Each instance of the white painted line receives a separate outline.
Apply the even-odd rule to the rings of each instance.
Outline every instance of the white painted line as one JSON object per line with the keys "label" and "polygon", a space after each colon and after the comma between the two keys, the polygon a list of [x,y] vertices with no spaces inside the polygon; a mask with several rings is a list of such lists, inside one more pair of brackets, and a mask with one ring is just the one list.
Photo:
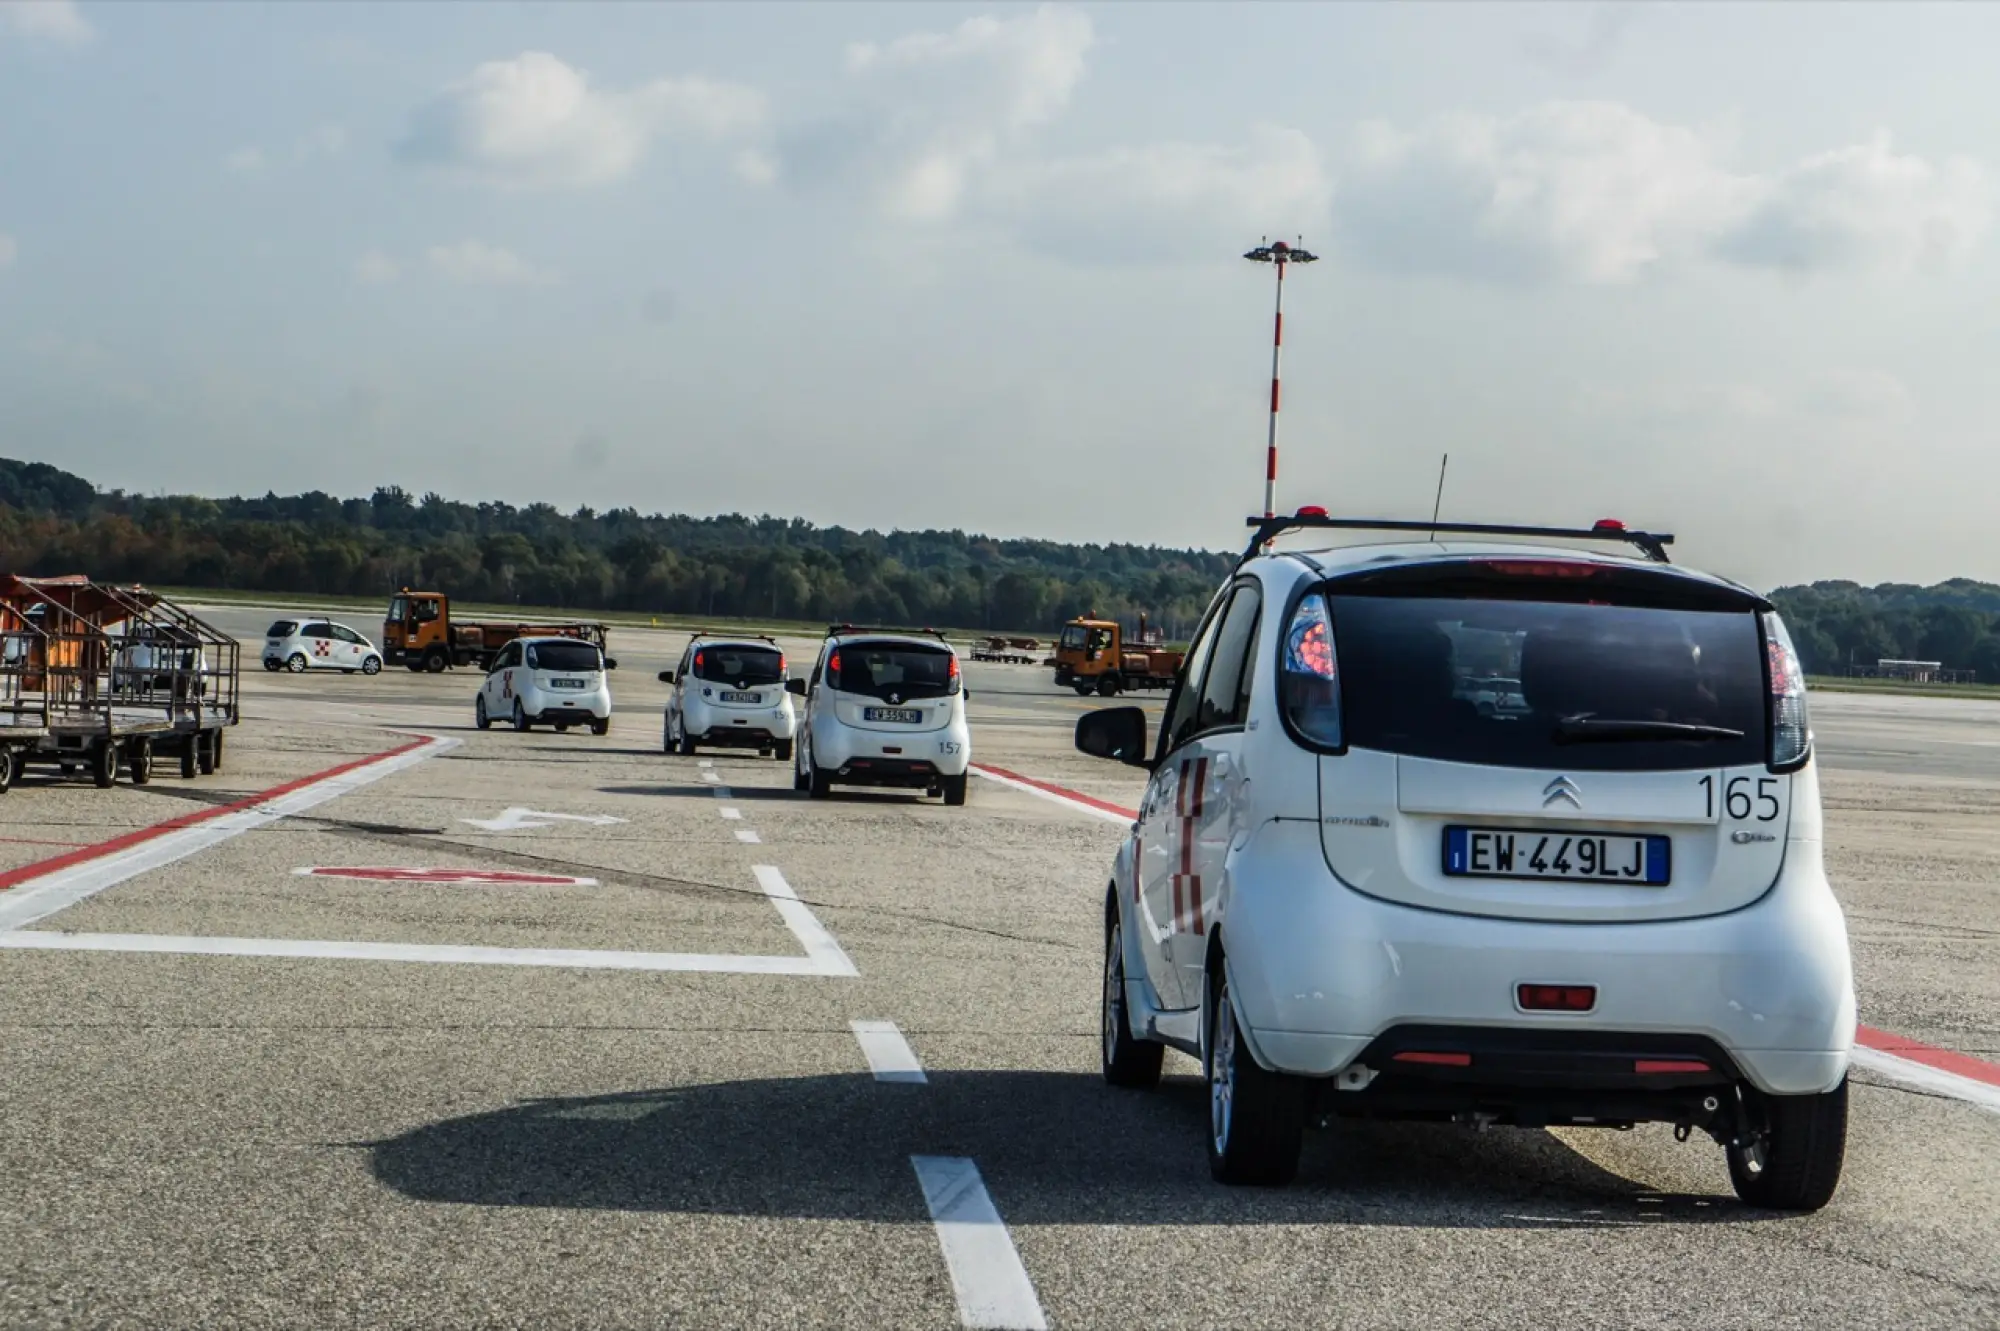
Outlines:
{"label": "white painted line", "polygon": [[954,1289],[963,1327],[1022,1331],[1046,1331],[1047,1323],[1037,1296],[1007,1230],[985,1188],[974,1160],[962,1157],[911,1156],[911,1161],[922,1187]]}
{"label": "white painted line", "polygon": [[710,783],[719,783],[721,779],[719,773],[711,769],[701,771],[699,775],[702,781]]}
{"label": "white painted line", "polygon": [[801,902],[776,866],[756,865],[752,869],[761,888],[772,901],[787,925],[802,944],[808,956],[814,958],[822,967],[820,974],[854,976],[859,974],[850,958],[807,906]]}
{"label": "white painted line", "polygon": [[761,839],[757,831],[746,829],[735,830],[735,836],[738,841],[747,844],[761,844]]}
{"label": "white painted line", "polygon": [[722,807],[719,812],[723,820],[740,821],[743,817],[742,812],[739,808],[731,807]]}
{"label": "white painted line", "polygon": [[714,763],[712,759],[702,758],[698,760],[698,767],[704,769],[713,767]]}
{"label": "white painted line", "polygon": [[[849,977],[856,974],[850,963],[837,970],[818,957],[653,953],[589,949],[549,949],[340,941],[27,931],[0,932],[0,949],[46,950],[352,960],[446,964],[471,964],[623,970],[702,972]],[[806,910],[802,903],[791,902],[798,910]]]}
{"label": "white painted line", "polygon": [[926,1084],[927,1079],[915,1054],[896,1025],[889,1021],[855,1020],[850,1023],[876,1081]]}
{"label": "white painted line", "polygon": [[1977,1080],[1857,1043],[1852,1050],[1851,1059],[1854,1064],[1905,1084],[1967,1102],[2000,1114],[2000,1088]]}
{"label": "white painted line", "polygon": [[727,786],[717,786],[712,788],[712,794],[718,799],[728,799],[734,797],[731,789]]}
{"label": "white painted line", "polygon": [[548,820],[575,822],[598,826],[605,826],[622,823],[627,820],[610,815],[582,815],[534,810],[517,806],[508,808],[495,819],[460,818],[458,821],[492,832],[500,832],[550,826],[554,824]]}
{"label": "white painted line", "polygon": [[297,815],[457,747],[459,741],[426,736],[432,742],[300,787],[252,807],[170,832],[120,852],[54,870],[43,876],[29,879],[0,897],[0,932],[21,929],[133,877],[206,850],[243,833],[270,826],[285,817]]}
{"label": "white painted line", "polygon": [[973,765],[970,770],[981,778],[1052,802],[1072,811],[1129,828],[1133,820],[1128,816],[1091,805]]}

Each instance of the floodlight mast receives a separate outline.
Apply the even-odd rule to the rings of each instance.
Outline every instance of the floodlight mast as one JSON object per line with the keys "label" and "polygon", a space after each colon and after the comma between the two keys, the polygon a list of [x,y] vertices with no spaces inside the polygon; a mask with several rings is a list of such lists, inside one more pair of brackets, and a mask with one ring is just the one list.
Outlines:
{"label": "floodlight mast", "polygon": [[1275,515],[1275,487],[1278,471],[1278,432],[1280,405],[1280,372],[1284,283],[1286,270],[1292,263],[1314,263],[1318,257],[1302,247],[1279,240],[1274,242],[1265,237],[1258,247],[1245,253],[1243,257],[1249,261],[1272,264],[1276,271],[1276,290],[1271,388],[1264,500],[1265,518]]}

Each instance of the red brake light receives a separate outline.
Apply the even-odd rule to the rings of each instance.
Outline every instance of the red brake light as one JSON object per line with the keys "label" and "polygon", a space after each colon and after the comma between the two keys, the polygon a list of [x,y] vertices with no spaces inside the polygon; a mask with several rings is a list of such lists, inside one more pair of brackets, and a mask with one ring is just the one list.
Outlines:
{"label": "red brake light", "polygon": [[694,664],[698,672],[704,665],[704,653],[698,650],[694,659]]}
{"label": "red brake light", "polygon": [[1472,1061],[1470,1053],[1458,1052],[1404,1051],[1392,1055],[1392,1061],[1407,1063],[1440,1066],[1469,1067]]}
{"label": "red brake light", "polygon": [[1643,1075],[1701,1074],[1711,1072],[1710,1065],[1704,1061],[1688,1059],[1641,1060],[1635,1060],[1635,1073]]}
{"label": "red brake light", "polygon": [[1529,1011],[1588,1012],[1595,1007],[1596,987],[1592,985],[1519,984],[1517,988],[1517,1002],[1522,1009]]}
{"label": "red brake light", "polygon": [[960,664],[958,658],[954,655],[948,659],[948,679],[954,679],[960,677]]}
{"label": "red brake light", "polygon": [[837,650],[831,654],[827,663],[827,667],[828,671],[834,674],[838,674],[841,669],[841,660],[839,651]]}
{"label": "red brake light", "polygon": [[1606,570],[1601,566],[1584,562],[1549,559],[1499,560],[1494,558],[1472,561],[1478,566],[1508,576],[1524,577],[1591,578],[1601,576]]}

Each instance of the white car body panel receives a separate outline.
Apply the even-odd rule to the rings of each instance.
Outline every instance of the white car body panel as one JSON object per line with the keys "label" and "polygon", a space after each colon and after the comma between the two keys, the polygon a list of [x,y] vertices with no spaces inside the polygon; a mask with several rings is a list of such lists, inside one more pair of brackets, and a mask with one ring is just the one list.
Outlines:
{"label": "white car body panel", "polygon": [[[267,667],[274,663],[284,667],[295,655],[305,657],[308,669],[361,670],[370,656],[381,661],[381,652],[371,640],[350,626],[334,621],[303,619],[294,621],[295,631],[283,637],[265,637],[262,658]],[[309,633],[306,629],[323,627],[330,631]],[[343,632],[359,641],[350,641]]]}

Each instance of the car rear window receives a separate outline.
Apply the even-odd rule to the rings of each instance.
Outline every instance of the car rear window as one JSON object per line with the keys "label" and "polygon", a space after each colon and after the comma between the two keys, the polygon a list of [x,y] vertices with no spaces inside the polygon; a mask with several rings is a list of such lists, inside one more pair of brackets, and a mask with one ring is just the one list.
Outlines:
{"label": "car rear window", "polygon": [[695,651],[694,674],[698,679],[713,683],[744,686],[771,685],[784,679],[784,658],[776,648],[749,645],[704,643]]}
{"label": "car rear window", "polygon": [[274,638],[284,638],[292,636],[297,630],[297,621],[282,620],[273,623],[267,630],[267,637]]}
{"label": "car rear window", "polygon": [[857,641],[841,643],[828,660],[828,684],[837,691],[885,699],[892,693],[900,700],[940,697],[956,692],[958,681],[952,669],[955,660],[948,649],[917,644]]}
{"label": "car rear window", "polygon": [[529,645],[526,650],[526,660],[528,668],[541,671],[562,672],[595,672],[601,668],[600,653],[594,645],[582,642],[542,642]]}
{"label": "car rear window", "polygon": [[[1340,687],[1340,709],[1348,745],[1409,756],[1505,767],[1623,770],[1689,769],[1763,763],[1766,746],[1764,651],[1758,618],[1752,609],[1702,609],[1521,599],[1517,591],[1501,599],[1421,596],[1340,595],[1336,583],[1327,599]],[[1657,722],[1741,732],[1740,737],[1656,738],[1644,732]]]}

